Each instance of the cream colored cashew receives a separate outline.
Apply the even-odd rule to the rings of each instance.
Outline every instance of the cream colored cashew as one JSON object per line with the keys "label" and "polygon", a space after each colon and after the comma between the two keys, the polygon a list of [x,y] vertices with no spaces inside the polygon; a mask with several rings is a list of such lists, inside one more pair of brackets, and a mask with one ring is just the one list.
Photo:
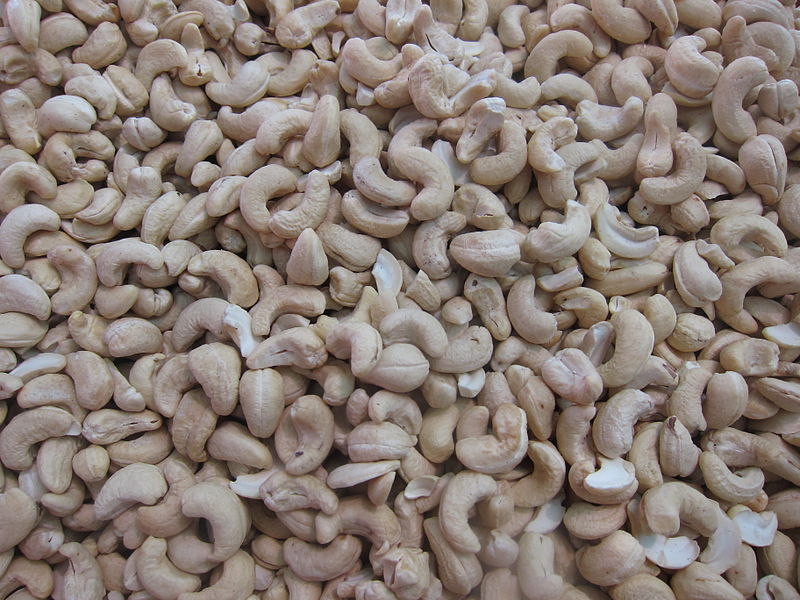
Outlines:
{"label": "cream colored cashew", "polygon": [[446,334],[443,327],[437,320],[427,313],[408,309],[403,309],[393,312],[382,319],[379,325],[379,330],[384,342],[388,345],[400,342],[411,343],[418,347],[430,357],[437,358],[443,355],[448,344]]}
{"label": "cream colored cashew", "polygon": [[623,385],[632,379],[641,369],[652,352],[654,336],[652,328],[646,318],[639,312],[631,309],[627,309],[612,315],[610,322],[615,332],[615,350],[613,356],[597,368],[606,386],[613,387]]}
{"label": "cream colored cashew", "polygon": [[675,157],[675,164],[672,174],[661,177],[650,177],[643,179],[640,185],[639,192],[644,200],[652,204],[661,205],[672,205],[687,199],[697,188],[703,180],[706,172],[706,156],[699,142],[692,135],[685,133],[680,133],[673,142],[673,150]]}
{"label": "cream colored cashew", "polygon": [[36,282],[21,275],[10,274],[0,277],[0,312],[18,312],[28,314],[40,320],[45,321],[50,317],[50,301],[45,291]]}
{"label": "cream colored cashew", "polygon": [[95,498],[94,509],[97,519],[107,520],[117,516],[132,506],[137,504],[154,505],[167,491],[167,484],[160,470],[152,465],[141,463],[135,463],[122,468],[106,480]]}
{"label": "cream colored cashew", "polygon": [[560,223],[543,223],[528,233],[522,246],[523,255],[526,260],[536,260],[542,262],[552,262],[573,254],[585,244],[591,229],[591,217],[589,212],[583,205],[569,199],[566,203],[564,222]]}
{"label": "cream colored cashew", "polygon": [[544,505],[557,496],[563,485],[566,474],[566,468],[564,460],[556,447],[548,442],[529,442],[527,452],[533,463],[533,472],[514,483],[511,490],[516,506],[535,508]]}
{"label": "cream colored cashew", "polygon": [[127,268],[132,264],[142,264],[152,269],[158,269],[164,264],[163,257],[156,247],[134,239],[127,239],[110,242],[101,248],[95,259],[98,278],[102,284],[110,287],[122,284],[125,278]]}
{"label": "cream colored cashew", "polygon": [[209,556],[209,560],[220,562],[227,560],[237,552],[248,531],[250,523],[250,518],[243,503],[230,489],[211,482],[200,482],[186,490],[181,497],[181,510],[185,516],[192,518],[203,518],[208,521],[213,531],[213,550]]}
{"label": "cream colored cashew", "polygon": [[795,283],[796,275],[794,270],[786,260],[773,256],[763,256],[740,263],[720,277],[723,289],[721,297],[714,303],[719,317],[738,331],[749,334],[754,333],[758,328],[755,319],[744,310],[744,296],[753,286],[771,282],[780,281],[793,287]]}
{"label": "cream colored cashew", "polygon": [[442,532],[439,518],[432,517],[423,521],[424,530],[436,558],[442,583],[447,589],[457,594],[466,594],[474,587],[480,583],[483,573],[480,562],[474,554],[459,552],[450,545]]}
{"label": "cream colored cashew", "polygon": [[246,308],[255,304],[258,298],[258,286],[251,269],[245,261],[234,254],[223,250],[209,250],[195,256],[189,261],[187,271],[193,275],[208,276],[218,283],[229,302]]}
{"label": "cream colored cashew", "polygon": [[552,172],[537,173],[539,191],[545,203],[554,208],[563,208],[569,200],[576,200],[578,193],[575,183],[575,173],[580,167],[598,159],[601,152],[606,150],[605,145],[600,140],[589,142],[574,142],[563,145],[555,153],[564,161],[564,167]]}
{"label": "cream colored cashew", "polygon": [[439,523],[442,531],[450,544],[457,550],[465,552],[478,552],[481,547],[480,541],[469,527],[467,513],[473,505],[492,496],[495,492],[497,487],[496,483],[490,476],[466,471],[462,471],[452,478],[445,489],[439,505]]}
{"label": "cream colored cashew", "polygon": [[80,423],[67,411],[51,406],[42,406],[27,410],[18,414],[7,423],[0,434],[0,459],[7,468],[18,470],[26,469],[33,464],[33,457],[31,451],[31,446],[48,439],[65,435],[80,435]]}
{"label": "cream colored cashew", "polygon": [[578,103],[576,109],[577,115],[575,121],[582,136],[587,139],[597,138],[603,141],[610,141],[621,137],[632,130],[642,118],[646,109],[641,99],[635,96],[630,96],[621,107],[610,107],[584,100]]}
{"label": "cream colored cashew", "polygon": [[275,433],[275,445],[277,454],[285,463],[287,472],[293,475],[299,475],[310,472],[317,468],[327,456],[333,443],[333,415],[317,396],[302,396],[284,411]]}
{"label": "cream colored cashew", "polygon": [[631,447],[633,442],[634,425],[644,416],[650,413],[654,407],[654,402],[648,394],[635,390],[625,390],[614,395],[606,402],[599,405],[596,418],[592,426],[592,437],[596,447],[599,451],[610,458],[616,458],[626,454]]}
{"label": "cream colored cashew", "polygon": [[640,508],[648,526],[655,533],[668,536],[675,535],[683,524],[708,537],[709,541],[700,556],[700,561],[715,571],[722,572],[735,564],[738,558],[738,548],[741,538],[738,528],[713,500],[708,499],[695,489],[681,482],[674,481],[662,484],[647,491],[642,498]]}
{"label": "cream colored cashew", "polygon": [[43,205],[29,204],[11,209],[0,224],[0,257],[9,267],[18,268],[23,266],[25,259],[23,247],[28,237],[34,232],[43,230],[50,231],[55,231],[59,229],[61,224],[59,215]]}
{"label": "cream colored cashew", "polygon": [[301,578],[306,581],[328,581],[348,572],[357,561],[362,549],[360,540],[356,536],[346,535],[339,535],[325,547],[310,544],[294,537],[287,539],[283,545],[283,554],[287,564]]}
{"label": "cream colored cashew", "polygon": [[372,370],[378,362],[383,348],[383,344],[380,333],[370,325],[363,323],[351,323],[343,322],[336,325],[325,338],[325,345],[329,352],[340,359],[350,359],[350,367],[355,377],[360,377]]}
{"label": "cream colored cashew", "polygon": [[546,384],[559,396],[577,404],[590,404],[597,400],[602,393],[603,382],[589,358],[581,350],[568,348],[558,352],[555,356],[544,363],[541,368],[541,375]]}
{"label": "cream colored cashew", "polygon": [[763,202],[769,205],[775,204],[783,194],[786,180],[787,162],[785,149],[778,139],[771,135],[757,135],[747,140],[740,148],[738,162],[744,173],[748,184],[754,191],[762,197]]}
{"label": "cream colored cashew", "polygon": [[574,30],[565,30],[551,33],[543,38],[531,51],[525,63],[524,73],[525,77],[535,76],[541,83],[557,73],[559,60],[564,57],[576,58],[585,57],[591,53],[593,49],[592,41],[582,33]]}
{"label": "cream colored cashew", "polygon": [[582,576],[595,585],[605,586],[616,585],[624,581],[639,571],[645,564],[645,550],[636,538],[629,533],[619,530],[606,537],[597,545],[583,547],[576,552],[575,558],[578,569]]}
{"label": "cream colored cashew", "polygon": [[528,144],[528,162],[535,170],[546,173],[557,172],[566,166],[566,162],[556,151],[562,146],[574,142],[578,131],[577,126],[573,120],[565,117],[555,117],[546,121],[536,129]]}
{"label": "cream colored cashew", "polygon": [[634,228],[619,221],[619,210],[610,204],[604,204],[594,215],[594,225],[599,239],[613,253],[624,258],[646,258],[655,251],[658,241],[658,229],[654,227],[646,227]]}
{"label": "cream colored cashew", "polygon": [[257,335],[264,335],[268,334],[273,322],[283,314],[297,314],[309,317],[315,317],[321,315],[325,308],[325,299],[323,294],[317,289],[305,286],[287,285],[265,291],[264,296],[250,311],[252,319],[252,332]]}
{"label": "cream colored cashew", "polygon": [[568,479],[571,489],[581,498],[586,501],[597,504],[617,504],[628,500],[635,494],[638,484],[635,475],[635,469],[633,464],[621,458],[609,459],[600,455],[598,458],[599,468],[594,465],[594,460],[574,463],[568,473]]}
{"label": "cream colored cashew", "polygon": [[328,211],[331,194],[330,186],[326,177],[320,170],[314,170],[309,173],[302,199],[297,206],[288,210],[278,210],[269,217],[269,229],[278,236],[291,239],[298,237],[304,227],[316,228],[322,223]]}
{"label": "cream colored cashew", "polygon": [[519,540],[518,575],[519,585],[525,597],[531,600],[545,600],[551,598],[560,598],[565,586],[562,576],[557,573],[556,564],[556,550],[555,545],[551,537],[539,533],[527,532]]}
{"label": "cream colored cashew", "polygon": [[208,397],[212,407],[216,413],[223,416],[231,413],[236,405],[238,397],[238,387],[241,368],[241,362],[238,351],[226,344],[212,343],[203,345],[189,352],[188,357],[188,366],[194,378],[201,386]]}
{"label": "cream colored cashew", "polygon": [[192,343],[207,331],[219,338],[224,338],[225,334],[224,323],[224,315],[229,303],[219,298],[202,298],[191,303],[182,310],[173,326],[172,344],[177,352],[184,352],[190,347]]}
{"label": "cream colored cashew", "polygon": [[767,67],[761,59],[751,56],[735,59],[727,65],[721,74],[714,91],[711,104],[715,122],[720,132],[733,142],[741,144],[757,133],[754,120],[742,105],[747,94],[756,86],[766,83],[769,75]]}
{"label": "cream colored cashew", "polygon": [[167,544],[164,539],[151,536],[147,538],[134,554],[137,577],[144,589],[153,594],[157,598],[176,598],[184,592],[195,592],[201,588],[201,582],[199,577],[183,572],[172,563],[167,556]]}
{"label": "cream colored cashew", "polygon": [[[683,243],[676,253],[673,262],[673,275],[676,287],[683,301],[694,307],[701,307],[717,300],[721,297],[723,290],[722,284],[719,278],[711,268],[709,263],[713,264],[710,245],[705,242],[698,240]],[[723,264],[714,265],[730,268],[734,266],[732,261],[728,260]],[[700,255],[701,251],[710,258]]]}
{"label": "cream colored cashew", "polygon": [[504,403],[497,410],[492,418],[493,430],[493,435],[478,436],[462,439],[457,442],[455,451],[460,461],[473,470],[484,473],[494,473],[506,471],[519,463],[524,456],[527,449],[527,421],[524,411],[515,405],[508,403]]}
{"label": "cream colored cashew", "polygon": [[716,85],[722,70],[722,65],[717,55],[702,52],[707,46],[705,39],[695,35],[683,37],[667,49],[664,65],[669,80],[673,87],[681,93],[691,98],[703,98],[710,94]]}

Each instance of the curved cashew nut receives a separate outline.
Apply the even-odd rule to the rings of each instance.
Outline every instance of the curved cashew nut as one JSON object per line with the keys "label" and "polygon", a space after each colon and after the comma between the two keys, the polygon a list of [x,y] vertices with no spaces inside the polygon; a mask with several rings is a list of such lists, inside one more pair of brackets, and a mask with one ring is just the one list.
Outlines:
{"label": "curved cashew nut", "polygon": [[412,254],[416,265],[432,279],[436,280],[448,277],[453,270],[447,252],[447,244],[449,236],[462,230],[466,225],[466,217],[459,212],[448,211],[435,219],[423,222],[417,229],[414,235],[412,246]]}
{"label": "curved cashew nut", "polygon": [[325,460],[333,444],[334,431],[333,414],[318,396],[308,395],[299,398],[290,406],[285,409],[275,432],[275,443],[276,451],[285,465],[287,473],[294,475],[301,475],[313,471]]}
{"label": "curved cashew nut", "polygon": [[710,94],[718,82],[722,69],[722,64],[701,51],[706,48],[706,40],[696,35],[682,37],[671,44],[667,51],[664,63],[665,70],[671,84],[679,92],[690,98],[703,98]]}
{"label": "curved cashew nut", "polygon": [[735,564],[738,558],[738,549],[741,539],[738,528],[714,501],[705,497],[702,493],[682,482],[673,481],[665,483],[650,489],[643,495],[639,508],[648,526],[654,533],[669,536],[675,535],[683,523],[709,539],[707,546],[700,555],[700,560],[713,570],[721,573]]}
{"label": "curved cashew nut", "polygon": [[11,419],[0,432],[0,459],[7,468],[20,471],[29,468],[33,463],[32,446],[47,439],[68,435],[80,435],[80,423],[68,412],[62,409],[50,406],[40,406],[20,413]]}
{"label": "curved cashew nut", "polygon": [[192,257],[188,264],[187,270],[191,274],[201,276],[208,276],[220,285],[229,303],[235,304],[246,308],[255,304],[258,299],[258,285],[250,267],[245,260],[230,252],[223,250],[209,250]]}
{"label": "curved cashew nut", "polygon": [[207,330],[215,336],[224,339],[226,335],[224,325],[224,315],[227,308],[230,304],[226,301],[219,298],[202,298],[191,303],[182,310],[173,327],[172,344],[176,351],[183,352]]}
{"label": "curved cashew nut", "polygon": [[603,383],[593,364],[583,351],[573,348],[568,348],[558,352],[555,356],[544,363],[541,368],[541,375],[547,385],[559,396],[577,404],[590,404],[597,400],[602,393]]}
{"label": "curved cashew nut", "polygon": [[560,598],[566,585],[563,579],[556,571],[556,548],[552,538],[542,534],[533,532],[525,532],[519,540],[518,577],[519,586],[526,598],[541,600],[548,598]]}
{"label": "curved cashew nut", "polygon": [[598,451],[610,458],[617,458],[627,453],[633,444],[634,432],[634,425],[644,416],[650,413],[654,407],[654,401],[649,395],[641,391],[628,389],[614,395],[606,402],[598,405],[597,414],[592,426],[592,438]]}
{"label": "curved cashew nut", "polygon": [[527,431],[527,419],[524,411],[512,403],[502,403],[495,412],[492,421],[493,434],[467,438],[457,441],[455,451],[457,456],[462,463],[472,470],[482,473],[495,473],[504,472],[518,464],[524,456],[527,449],[528,440]]}
{"label": "curved cashew nut", "polygon": [[542,83],[558,71],[558,61],[563,57],[578,58],[586,57],[593,52],[593,45],[591,40],[578,30],[564,30],[548,34],[532,49],[524,65],[524,77],[534,76]]}
{"label": "curved cashew nut", "polygon": [[[705,242],[700,240],[684,242],[676,253],[673,262],[673,275],[676,287],[683,301],[693,307],[701,307],[706,305],[710,302],[716,302],[721,297],[723,290],[722,284],[719,278],[710,267],[708,259],[700,254],[701,248],[705,255],[709,245]],[[729,260],[723,266],[729,268],[734,266],[733,262]]]}
{"label": "curved cashew nut", "polygon": [[563,208],[568,200],[575,200],[578,195],[575,174],[580,167],[598,159],[601,152],[607,151],[605,146],[600,140],[594,140],[590,142],[576,142],[568,143],[560,147],[556,152],[564,163],[563,168],[550,172],[536,173],[539,191],[545,203],[549,206],[555,208]]}
{"label": "curved cashew nut", "polygon": [[42,321],[46,321],[50,315],[50,299],[38,283],[22,275],[11,274],[0,277],[0,313],[9,312],[17,312],[29,314]]}
{"label": "curved cashew nut", "polygon": [[531,275],[525,275],[516,281],[508,292],[507,305],[508,317],[517,333],[526,341],[537,344],[549,344],[558,334],[557,322],[554,315],[536,304],[535,293],[537,287],[535,278]]}
{"label": "curved cashew nut", "polygon": [[198,592],[184,592],[179,596],[180,600],[215,600],[219,598],[248,598],[255,589],[255,563],[251,555],[242,550],[237,550],[234,554],[222,563],[222,573],[213,584]]}
{"label": "curved cashew nut", "polygon": [[205,85],[205,92],[211,100],[221,105],[237,108],[248,107],[264,97],[270,83],[270,74],[267,64],[264,60],[257,59],[244,63],[231,81],[225,82],[211,81]]}
{"label": "curved cashew nut", "polygon": [[0,258],[11,268],[21,268],[25,262],[25,254],[23,247],[28,237],[34,232],[43,230],[50,231],[57,231],[61,225],[61,220],[58,214],[45,206],[38,204],[27,204],[11,209],[0,224]]}
{"label": "curved cashew nut", "polygon": [[315,229],[322,223],[328,211],[331,194],[330,186],[326,176],[320,171],[315,169],[309,173],[302,199],[298,205],[290,210],[279,210],[270,216],[268,226],[271,231],[276,235],[283,238],[292,239],[297,238],[305,228]]}
{"label": "curved cashew nut", "polygon": [[201,578],[178,569],[167,557],[167,543],[165,539],[149,536],[134,552],[137,577],[144,589],[156,596],[162,595],[176,598],[183,593],[195,592],[201,588]]}
{"label": "curved cashew nut", "polygon": [[160,269],[164,264],[164,259],[158,248],[135,239],[124,239],[104,244],[95,258],[97,277],[104,286],[111,287],[122,285],[124,281],[128,267],[132,264],[142,264],[151,269]]}
{"label": "curved cashew nut", "polygon": [[706,154],[698,140],[693,136],[687,133],[679,133],[673,143],[673,150],[675,157],[675,163],[673,171],[670,175],[655,177],[647,177],[640,182],[639,193],[646,202],[657,205],[673,205],[683,201],[690,197],[704,179],[707,167]]}
{"label": "curved cashew nut", "polygon": [[271,115],[260,125],[255,138],[255,148],[260,154],[269,155],[278,153],[288,140],[297,135],[304,135],[310,126],[314,113],[299,109],[288,109]]}
{"label": "curved cashew nut", "polygon": [[586,139],[592,139],[596,138],[606,142],[622,137],[633,129],[643,117],[645,110],[645,106],[641,98],[632,96],[625,101],[621,107],[614,107],[606,106],[587,100],[580,101],[576,108],[577,115],[575,121],[582,136]]}
{"label": "curved cashew nut", "polygon": [[439,506],[439,522],[441,529],[448,541],[455,549],[465,552],[477,553],[481,548],[481,544],[478,538],[468,525],[468,512],[476,504],[491,497],[497,489],[497,484],[493,478],[488,475],[466,471],[461,471],[454,476],[447,485],[442,495]]}
{"label": "curved cashew nut", "polygon": [[740,144],[757,134],[756,126],[753,118],[742,105],[743,101],[753,88],[767,82],[769,75],[767,66],[761,59],[751,56],[739,58],[729,63],[722,72],[714,89],[711,104],[714,120],[720,133],[733,142]]}
{"label": "curved cashew nut", "polygon": [[58,586],[66,598],[72,595],[79,595],[90,600],[101,600],[106,592],[105,588],[102,569],[95,558],[83,544],[76,542],[68,542],[60,546],[58,553],[68,559],[66,564],[62,563],[66,568],[56,574],[62,576]]}
{"label": "curved cashew nut", "polygon": [[[780,228],[767,218],[757,215],[732,215],[723,218],[716,222],[712,228],[710,238],[712,243],[719,245],[723,252],[735,262],[739,263],[763,255],[782,257],[786,254],[788,247],[785,235]],[[763,254],[755,252],[745,244],[756,245],[762,249]]]}
{"label": "curved cashew nut", "polygon": [[321,511],[329,515],[335,514],[338,507],[338,498],[324,482],[312,475],[302,475],[294,476],[278,470],[267,476],[259,488],[259,495],[269,509],[276,512],[280,512],[310,508]]}
{"label": "curved cashew nut", "polygon": [[159,39],[146,44],[142,49],[136,62],[135,77],[144,85],[146,89],[150,89],[153,80],[160,74],[176,68],[180,69],[185,67],[188,62],[188,56],[185,48],[178,41],[167,39]]}
{"label": "curved cashew nut", "polygon": [[252,318],[252,332],[256,335],[267,335],[274,321],[283,314],[295,314],[307,317],[317,317],[325,311],[325,298],[323,293],[317,289],[309,286],[286,285],[265,291],[264,296],[251,310],[250,314]]}
{"label": "curved cashew nut", "polygon": [[765,204],[774,205],[782,197],[786,183],[787,165],[786,152],[781,142],[774,136],[766,134],[755,136],[749,139],[740,147],[738,161],[749,185],[762,199]]}
{"label": "curved cashew nut", "polygon": [[234,409],[238,399],[238,388],[241,369],[241,362],[238,352],[230,345],[218,343],[210,343],[191,350],[188,355],[188,366],[194,378],[201,386],[208,397],[211,405],[215,412],[220,415],[229,415]]}
{"label": "curved cashew nut", "polygon": [[562,489],[566,475],[566,467],[564,459],[556,447],[549,442],[534,441],[529,442],[527,452],[533,463],[533,472],[514,483],[511,490],[512,496],[517,507],[535,508],[543,505],[555,498]]}
{"label": "curved cashew nut", "polygon": [[222,562],[233,556],[239,549],[246,536],[250,526],[250,516],[244,504],[238,496],[226,486],[210,482],[200,482],[184,491],[181,497],[181,510],[184,515],[191,518],[203,518],[208,521],[213,532],[213,550],[208,558],[213,561]]}
{"label": "curved cashew nut", "polygon": [[750,502],[756,498],[762,492],[764,481],[764,473],[759,467],[749,467],[732,472],[721,458],[713,452],[706,451],[701,453],[699,460],[699,465],[708,489],[716,496],[724,501],[739,504]]}
{"label": "curved cashew nut", "polygon": [[748,334],[755,333],[759,328],[757,322],[744,308],[744,297],[753,286],[771,282],[779,282],[794,287],[800,285],[796,269],[783,259],[772,256],[762,256],[741,263],[732,268],[721,277],[723,291],[721,297],[715,303],[718,317],[738,331]]}
{"label": "curved cashew nut", "polygon": [[608,203],[601,206],[599,210],[594,214],[594,223],[598,237],[609,250],[615,254],[624,258],[646,258],[654,252],[657,246],[659,234],[658,228],[652,226],[635,228],[624,223],[619,220],[619,209]]}
{"label": "curved cashew nut", "polygon": [[632,309],[626,309],[612,315],[610,322],[615,332],[615,351],[611,358],[598,367],[597,371],[603,379],[604,385],[608,387],[618,387],[624,385],[633,379],[644,366],[652,352],[654,344],[654,335],[652,326],[642,314]]}
{"label": "curved cashew nut", "polygon": [[566,117],[554,117],[537,127],[528,144],[528,160],[533,169],[545,173],[554,173],[566,167],[566,162],[556,151],[561,147],[575,141],[578,131],[575,121]]}
{"label": "curved cashew nut", "polygon": [[362,377],[371,371],[378,362],[383,348],[383,342],[380,333],[369,324],[354,322],[343,322],[336,325],[328,334],[325,339],[325,344],[329,352],[339,359],[350,359],[350,367],[355,377]]}
{"label": "curved cashew nut", "polygon": [[109,477],[103,484],[95,498],[94,507],[96,518],[100,520],[109,520],[119,515],[132,506],[137,504],[154,505],[167,491],[168,485],[161,471],[154,465],[142,463],[134,463],[122,468]]}
{"label": "curved cashew nut", "polygon": [[270,213],[266,206],[267,201],[294,191],[296,186],[296,175],[286,168],[278,165],[267,165],[253,172],[242,185],[240,192],[239,206],[242,216],[250,227],[260,233],[269,233]]}
{"label": "curved cashew nut", "polygon": [[57,188],[57,182],[55,178],[48,170],[37,164],[24,161],[19,161],[9,166],[0,173],[0,184],[7,192],[0,203],[0,211],[7,213],[11,212],[14,208],[23,206],[25,202],[25,196],[30,190],[46,201],[56,198]]}

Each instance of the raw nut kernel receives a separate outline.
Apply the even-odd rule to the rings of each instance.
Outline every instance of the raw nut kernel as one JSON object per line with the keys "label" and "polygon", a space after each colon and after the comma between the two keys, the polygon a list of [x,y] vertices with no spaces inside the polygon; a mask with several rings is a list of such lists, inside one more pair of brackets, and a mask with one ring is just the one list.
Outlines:
{"label": "raw nut kernel", "polygon": [[800,53],[797,9],[787,0],[619,0],[561,1],[241,0],[8,0],[3,4],[0,52],[0,582],[1,596],[93,600],[321,597],[370,598],[681,599],[797,598],[796,537],[780,531],[800,528],[800,277],[797,240],[800,233]]}

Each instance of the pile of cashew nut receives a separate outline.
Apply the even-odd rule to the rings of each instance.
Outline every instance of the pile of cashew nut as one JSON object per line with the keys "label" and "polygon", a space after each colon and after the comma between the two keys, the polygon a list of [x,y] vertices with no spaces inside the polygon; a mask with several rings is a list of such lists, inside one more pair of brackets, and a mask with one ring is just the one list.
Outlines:
{"label": "pile of cashew nut", "polygon": [[800,464],[800,8],[781,0],[3,0],[0,42],[0,600],[113,600],[799,600]]}

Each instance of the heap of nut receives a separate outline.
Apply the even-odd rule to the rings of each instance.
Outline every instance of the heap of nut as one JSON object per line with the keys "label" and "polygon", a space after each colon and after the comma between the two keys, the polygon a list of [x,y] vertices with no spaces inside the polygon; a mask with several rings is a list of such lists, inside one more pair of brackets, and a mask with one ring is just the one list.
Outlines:
{"label": "heap of nut", "polygon": [[0,598],[11,600],[452,600],[799,600],[800,498],[800,10],[786,0],[4,0],[0,40]]}

